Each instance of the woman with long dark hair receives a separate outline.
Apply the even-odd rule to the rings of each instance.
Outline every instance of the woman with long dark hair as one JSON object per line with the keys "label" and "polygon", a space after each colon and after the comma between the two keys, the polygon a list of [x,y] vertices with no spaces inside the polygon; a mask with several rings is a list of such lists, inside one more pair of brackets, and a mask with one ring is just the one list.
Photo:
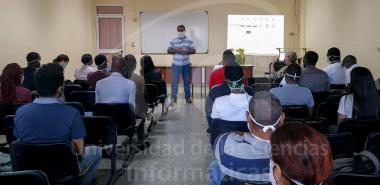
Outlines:
{"label": "woman with long dark hair", "polygon": [[165,94],[166,96],[167,92],[166,83],[156,83],[163,81],[163,79],[161,71],[155,67],[154,63],[151,57],[146,55],[147,56],[143,56],[140,60],[141,71],[140,72],[141,76],[143,76],[145,80],[145,83],[150,84],[154,84],[158,86],[159,92],[160,95]]}
{"label": "woman with long dark hair", "polygon": [[32,101],[32,98],[31,91],[21,86],[23,75],[23,71],[21,67],[16,63],[12,63],[10,64],[9,64],[3,69],[2,74],[0,78],[1,86],[1,102],[6,103],[4,104],[21,103],[28,103]]}
{"label": "woman with long dark hair", "polygon": [[344,119],[348,118],[361,119],[378,119],[380,111],[380,101],[372,74],[367,68],[361,67],[357,67],[352,70],[350,75],[351,77],[351,82],[349,88],[349,94],[342,97],[340,101],[338,112],[338,124]]}
{"label": "woman with long dark hair", "polygon": [[331,149],[327,138],[322,134],[316,130],[302,123],[287,123],[277,129],[273,134],[271,140],[273,166],[270,170],[270,180],[273,185],[320,185],[327,184],[326,182],[330,176],[333,166],[333,161]]}

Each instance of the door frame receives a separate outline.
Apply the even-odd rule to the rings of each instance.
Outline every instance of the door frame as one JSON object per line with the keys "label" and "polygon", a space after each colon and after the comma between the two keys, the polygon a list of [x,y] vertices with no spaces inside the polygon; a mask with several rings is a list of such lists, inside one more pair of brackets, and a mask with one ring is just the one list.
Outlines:
{"label": "door frame", "polygon": [[96,49],[98,54],[101,53],[115,53],[120,52],[120,49],[100,49],[99,46],[99,19],[104,18],[121,18],[122,25],[122,53],[124,53],[125,49],[125,29],[124,25],[125,23],[124,21],[125,19],[123,14],[98,14],[96,17]]}

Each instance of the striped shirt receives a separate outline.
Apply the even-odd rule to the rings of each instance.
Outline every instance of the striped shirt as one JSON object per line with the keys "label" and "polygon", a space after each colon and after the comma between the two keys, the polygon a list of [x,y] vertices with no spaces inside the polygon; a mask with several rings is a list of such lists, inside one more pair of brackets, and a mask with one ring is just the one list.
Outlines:
{"label": "striped shirt", "polygon": [[[187,37],[182,38],[176,37],[178,38],[173,39],[170,43],[169,49],[175,49],[173,50],[180,48],[187,50],[190,50],[195,49],[194,43],[193,42],[191,38]],[[182,66],[190,64],[189,55],[190,54],[183,54],[175,53],[173,56],[173,65],[180,66]]]}
{"label": "striped shirt", "polygon": [[219,165],[222,173],[229,176],[239,179],[251,181],[269,181],[270,166],[271,146],[270,142],[257,137],[253,137],[250,133],[243,133],[235,132],[233,133],[227,133],[222,135],[216,140],[215,151],[215,155]]}

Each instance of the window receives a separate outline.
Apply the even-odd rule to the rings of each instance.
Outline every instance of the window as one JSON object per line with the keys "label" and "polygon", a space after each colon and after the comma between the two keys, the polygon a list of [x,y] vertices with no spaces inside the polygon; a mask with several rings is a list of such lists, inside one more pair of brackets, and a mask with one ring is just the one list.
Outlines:
{"label": "window", "polygon": [[228,15],[228,31],[227,48],[232,48],[234,49],[241,48],[245,49],[245,54],[266,55],[278,55],[278,48],[284,48],[284,15]]}

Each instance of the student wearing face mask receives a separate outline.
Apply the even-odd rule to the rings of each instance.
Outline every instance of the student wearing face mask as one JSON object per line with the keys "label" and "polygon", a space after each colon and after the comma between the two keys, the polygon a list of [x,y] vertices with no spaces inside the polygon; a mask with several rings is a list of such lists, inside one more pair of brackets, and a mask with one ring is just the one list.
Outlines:
{"label": "student wearing face mask", "polygon": [[326,184],[332,170],[333,164],[332,154],[330,146],[326,137],[316,130],[304,124],[298,123],[288,123],[275,130],[271,139],[272,151],[272,159],[270,171],[270,182],[274,185],[322,185]]}
{"label": "student wearing face mask", "polygon": [[352,70],[357,67],[359,67],[358,63],[357,65],[357,60],[355,56],[351,55],[346,56],[343,60],[342,65],[343,69],[344,67],[345,72],[346,86],[347,86],[351,83],[351,79],[350,75]]}
{"label": "student wearing face mask", "polygon": [[286,83],[284,86],[276,88],[271,89],[271,92],[277,97],[278,97],[281,102],[282,105],[307,105],[309,109],[309,113],[311,117],[313,113],[314,101],[311,91],[308,88],[304,87],[300,87],[298,84],[299,81],[301,76],[301,67],[297,64],[292,64],[287,67],[287,68],[285,72],[285,77]]}
{"label": "student wearing face mask", "polygon": [[192,103],[190,88],[190,78],[191,66],[190,68],[191,63],[189,59],[189,55],[194,54],[196,52],[195,48],[194,43],[191,38],[187,37],[185,27],[184,25],[179,25],[177,28],[178,33],[178,37],[175,38],[170,42],[170,46],[167,50],[168,54],[173,54],[172,71],[172,84],[171,88],[172,90],[171,94],[172,102],[176,102],[177,100],[178,89],[178,85],[181,73],[184,84],[185,98],[187,103]]}
{"label": "student wearing face mask", "polygon": [[22,82],[22,86],[32,91],[36,90],[35,89],[34,78],[34,74],[36,70],[40,67],[41,56],[38,53],[34,52],[30,52],[26,57],[27,63],[27,67],[23,69],[24,73],[24,79]]}
{"label": "student wearing face mask", "polygon": [[327,61],[328,65],[322,70],[324,71],[328,74],[329,78],[329,82],[331,87],[333,88],[338,85],[338,86],[343,85],[346,83],[345,74],[344,68],[341,65],[341,54],[339,49],[335,47],[331,48],[330,48],[327,53]]}
{"label": "student wearing face mask", "polygon": [[251,132],[247,133],[237,132],[222,134],[216,139],[214,151],[217,160],[211,163],[209,167],[209,174],[212,184],[213,185],[219,185],[222,178],[225,175],[235,178],[250,181],[254,181],[269,182],[271,148],[270,139],[273,133],[278,127],[282,125],[285,118],[280,102],[274,95],[267,91],[261,91],[256,93],[251,99],[249,103],[249,109],[246,113],[247,126]]}
{"label": "student wearing face mask", "polygon": [[60,54],[62,55],[58,55],[53,61],[53,63],[55,63],[61,65],[63,68],[64,69],[66,68],[69,62],[69,58],[67,55],[63,54]]}
{"label": "student wearing face mask", "polygon": [[113,56],[112,59],[111,71],[112,71],[111,75],[101,80],[96,83],[95,93],[96,97],[96,103],[131,103],[135,108],[136,86],[134,82],[124,77],[125,76],[126,62],[124,58],[120,56]]}
{"label": "student wearing face mask", "polygon": [[87,76],[88,74],[96,71],[96,69],[92,67],[93,63],[92,55],[90,54],[84,54],[81,59],[81,61],[83,65],[77,69],[75,71],[74,76],[76,80],[87,81]]}
{"label": "student wearing face mask", "polygon": [[245,87],[243,83],[244,76],[243,75],[243,71],[241,67],[237,65],[233,66],[226,66],[224,72],[227,77],[226,81],[231,93],[227,95],[218,97],[215,100],[213,104],[211,116],[212,119],[220,119],[228,121],[245,121],[246,119],[245,114],[248,110],[248,104],[252,96],[248,95],[245,91]]}
{"label": "student wearing face mask", "polygon": [[32,101],[32,97],[31,92],[30,90],[21,86],[21,84],[23,76],[23,71],[21,67],[16,63],[11,63],[6,66],[3,70],[0,79],[1,84],[0,93],[0,101],[5,104],[10,105],[8,104],[19,103],[29,103]]}

